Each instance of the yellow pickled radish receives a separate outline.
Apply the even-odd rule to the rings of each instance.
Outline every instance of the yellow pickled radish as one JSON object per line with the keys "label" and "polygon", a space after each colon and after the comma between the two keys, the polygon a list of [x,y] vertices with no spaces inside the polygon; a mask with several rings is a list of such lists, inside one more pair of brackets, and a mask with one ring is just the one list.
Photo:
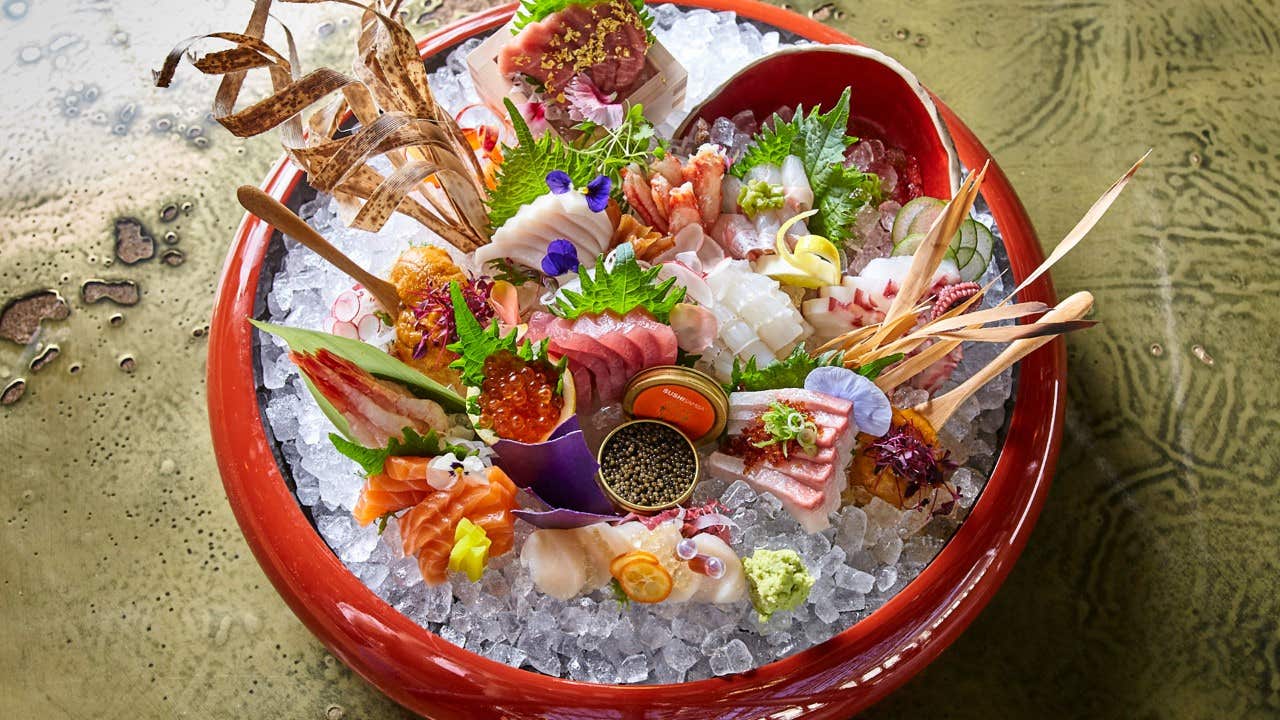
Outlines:
{"label": "yellow pickled radish", "polygon": [[757,264],[756,270],[784,284],[807,288],[816,288],[840,284],[841,268],[839,249],[826,238],[811,234],[797,237],[795,251],[791,250],[786,241],[786,232],[796,223],[815,214],[818,210],[810,210],[794,216],[781,225],[776,236],[776,256],[763,258]]}
{"label": "yellow pickled radish", "polygon": [[473,523],[464,517],[455,528],[454,544],[449,557],[449,570],[455,572],[464,572],[472,582],[478,581],[484,571],[492,542],[483,528]]}

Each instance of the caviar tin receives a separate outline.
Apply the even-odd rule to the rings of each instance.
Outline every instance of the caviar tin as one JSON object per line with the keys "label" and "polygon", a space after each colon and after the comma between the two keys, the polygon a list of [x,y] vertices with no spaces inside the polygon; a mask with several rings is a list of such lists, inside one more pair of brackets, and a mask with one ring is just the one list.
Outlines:
{"label": "caviar tin", "polygon": [[728,421],[729,399],[721,385],[709,375],[693,368],[672,365],[652,367],[636,374],[627,384],[622,401],[623,410],[630,418],[662,420],[682,432],[696,447],[716,441],[724,431]]}
{"label": "caviar tin", "polygon": [[[597,478],[603,490],[610,500],[620,507],[639,514],[654,514],[686,502],[691,497],[700,477],[700,459],[695,445],[683,431],[671,423],[653,419],[635,419],[623,423],[612,430],[601,443],[597,453],[597,460],[600,466]],[[643,424],[653,424],[669,428],[687,444],[693,461],[693,473],[688,485],[680,494],[669,501],[658,505],[643,505],[633,502],[622,495],[609,481],[604,472],[606,456],[612,442],[619,432],[631,427]]]}

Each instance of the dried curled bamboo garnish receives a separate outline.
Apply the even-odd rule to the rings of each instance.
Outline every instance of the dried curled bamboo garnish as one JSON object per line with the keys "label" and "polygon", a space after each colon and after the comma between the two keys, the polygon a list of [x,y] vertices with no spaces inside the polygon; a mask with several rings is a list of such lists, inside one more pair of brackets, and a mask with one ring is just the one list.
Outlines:
{"label": "dried curled bamboo garnish", "polygon": [[[272,0],[255,0],[250,19],[243,33],[221,32],[187,38],[172,49],[154,78],[156,86],[167,87],[184,57],[201,73],[222,76],[213,104],[213,117],[236,137],[251,137],[279,127],[286,154],[307,172],[309,183],[318,191],[332,194],[338,200],[344,221],[361,230],[378,231],[396,211],[411,217],[465,253],[489,242],[483,172],[473,151],[453,117],[437,103],[428,85],[426,71],[411,33],[396,19],[402,0],[376,0],[368,6],[352,0],[280,0],[287,3],[336,2],[363,10],[351,76],[324,67],[302,76],[293,35],[284,27],[287,49],[283,55],[263,40]],[[273,90],[268,96],[237,110],[245,77],[255,69],[267,69]],[[197,55],[193,48],[209,39],[233,44],[232,48]],[[360,126],[350,135],[334,139],[343,122],[353,114]],[[370,161],[384,156],[394,169],[387,177],[374,168]],[[333,102],[321,102],[338,92]]]}

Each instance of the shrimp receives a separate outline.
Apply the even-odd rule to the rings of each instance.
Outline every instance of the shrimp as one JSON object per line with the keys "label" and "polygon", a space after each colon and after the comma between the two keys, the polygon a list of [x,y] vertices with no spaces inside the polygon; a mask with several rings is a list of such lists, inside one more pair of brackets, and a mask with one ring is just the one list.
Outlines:
{"label": "shrimp", "polygon": [[722,185],[727,165],[725,158],[715,145],[707,144],[700,147],[697,153],[689,159],[683,170],[683,180],[691,185],[697,199],[698,207],[704,229],[709,229],[718,218],[721,210]]}
{"label": "shrimp", "polygon": [[673,235],[677,235],[686,227],[692,225],[701,225],[701,217],[698,207],[698,198],[695,194],[692,183],[687,182],[670,190],[669,223],[669,230]]}

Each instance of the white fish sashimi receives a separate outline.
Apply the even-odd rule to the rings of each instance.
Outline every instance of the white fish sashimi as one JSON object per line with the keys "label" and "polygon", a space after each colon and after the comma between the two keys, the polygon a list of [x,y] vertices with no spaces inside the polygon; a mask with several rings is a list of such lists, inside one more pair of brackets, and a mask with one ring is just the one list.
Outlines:
{"label": "white fish sashimi", "polygon": [[773,186],[781,185],[783,181],[783,171],[779,166],[767,164],[759,164],[749,169],[746,174],[745,181],[749,182],[762,180]]}
{"label": "white fish sashimi", "polygon": [[785,157],[780,172],[785,205],[793,215],[813,208],[814,194],[801,159],[793,155]]}
{"label": "white fish sashimi", "polygon": [[543,593],[561,600],[567,600],[580,594],[587,585],[587,566],[583,560],[585,551],[577,533],[572,530],[557,530],[549,529],[536,531],[528,537],[521,550],[521,563],[529,570],[535,586]]}
{"label": "white fish sashimi", "polygon": [[[538,529],[531,534],[521,550],[521,562],[529,571],[535,587],[542,593],[564,600],[605,587],[611,580],[609,566],[618,555],[643,547],[663,556],[674,558],[675,547],[682,539],[679,521],[665,522],[650,530],[637,520],[616,525],[600,523],[572,529]],[[730,548],[717,538],[712,542],[696,539],[701,553],[718,557],[725,566],[725,574],[717,580],[687,570],[675,572],[673,591],[664,602],[684,602],[696,598],[701,602],[732,602],[744,598],[745,581],[740,561]]]}
{"label": "white fish sashimi", "polygon": [[584,266],[592,266],[595,260],[608,245],[612,237],[613,226],[606,212],[593,212],[588,206],[585,196],[578,192],[566,192],[559,195],[548,193],[521,207],[518,212],[495,232],[490,243],[478,249],[474,255],[475,261],[481,268],[491,261],[506,258],[532,268],[538,268],[549,243],[556,239],[565,239],[574,245]]}
{"label": "white fish sashimi", "polygon": [[731,547],[718,537],[703,532],[693,537],[698,553],[719,559],[724,567],[724,575],[718,579],[694,574],[699,580],[690,598],[691,601],[721,604],[738,602],[745,598],[747,593],[747,583],[741,561]]}

